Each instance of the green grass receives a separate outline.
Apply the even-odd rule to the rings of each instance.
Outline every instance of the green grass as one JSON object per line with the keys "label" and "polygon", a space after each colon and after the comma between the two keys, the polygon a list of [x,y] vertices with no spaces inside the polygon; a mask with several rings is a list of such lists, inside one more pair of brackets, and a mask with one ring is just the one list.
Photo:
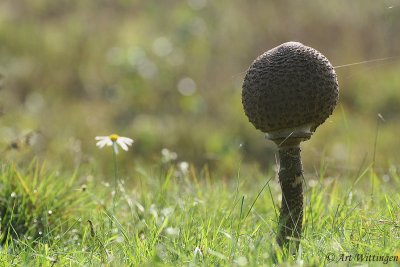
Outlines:
{"label": "green grass", "polygon": [[[353,177],[329,177],[324,174],[327,167],[323,165],[318,174],[306,174],[306,202],[304,230],[300,253],[294,256],[286,251],[281,251],[274,241],[280,202],[280,188],[274,173],[262,174],[255,170],[243,172],[239,171],[236,179],[221,179],[210,174],[207,168],[197,171],[192,167],[185,171],[172,164],[137,170],[124,180],[120,180],[115,209],[113,214],[113,185],[102,182],[95,174],[87,176],[83,170],[70,174],[53,172],[35,163],[28,167],[18,168],[13,165],[3,165],[0,172],[1,233],[3,242],[0,251],[1,266],[138,266],[270,266],[274,264],[286,266],[322,266],[328,264],[327,256],[332,255],[338,259],[350,255],[398,255],[400,250],[400,194],[393,186],[400,182],[399,174],[392,168],[385,179],[389,177],[390,181],[386,182],[369,167]],[[353,258],[351,262],[347,261],[332,262],[331,266],[353,264],[358,262]],[[362,261],[370,266],[380,266],[382,261],[370,262]],[[388,262],[388,266],[395,266],[399,263]],[[372,181],[374,185],[373,196],[371,187]]]}
{"label": "green grass", "polygon": [[[0,148],[2,152],[0,170],[0,266],[74,266],[235,265],[261,266],[284,265],[322,266],[328,264],[326,257],[331,254],[338,258],[363,253],[367,255],[392,255],[400,252],[399,175],[400,89],[398,30],[400,23],[399,1],[360,0],[356,1],[242,1],[149,1],[115,0],[100,5],[98,1],[0,1]],[[305,190],[306,205],[301,253],[295,256],[279,249],[274,242],[280,203],[280,189],[273,166],[276,148],[272,142],[262,143],[263,136],[248,121],[241,104],[241,87],[246,69],[257,56],[269,49],[289,40],[300,41],[321,51],[336,66],[388,57],[392,59],[337,68],[340,91],[340,102],[334,113],[302,147],[306,185]],[[135,140],[134,150],[118,155],[119,181],[123,182],[114,198],[113,160],[110,153],[99,153],[95,145],[94,136],[109,134],[112,129]],[[165,164],[160,153],[165,148],[178,153],[176,164]],[[190,95],[183,94],[179,87],[180,81],[190,78],[197,89]],[[381,262],[353,261],[332,262],[331,266],[365,264],[381,266]],[[167,55],[160,55],[157,45],[162,39],[173,48]],[[182,173],[178,161],[187,161],[197,167]],[[31,162],[32,158],[48,162],[44,165]],[[385,120],[376,120],[379,113]]]}

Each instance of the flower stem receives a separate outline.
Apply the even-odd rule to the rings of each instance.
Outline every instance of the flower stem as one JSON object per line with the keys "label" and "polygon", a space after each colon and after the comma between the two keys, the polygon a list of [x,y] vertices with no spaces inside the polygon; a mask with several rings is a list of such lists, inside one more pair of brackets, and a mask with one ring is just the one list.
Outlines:
{"label": "flower stem", "polygon": [[112,149],[113,153],[113,162],[114,180],[114,187],[113,204],[113,211],[115,217],[116,198],[117,196],[118,182],[118,169],[116,157],[116,153],[115,149]]}

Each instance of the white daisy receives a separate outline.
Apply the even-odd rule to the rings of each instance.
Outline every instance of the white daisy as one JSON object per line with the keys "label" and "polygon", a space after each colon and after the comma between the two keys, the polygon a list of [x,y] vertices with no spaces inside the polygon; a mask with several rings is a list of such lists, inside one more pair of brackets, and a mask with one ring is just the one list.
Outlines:
{"label": "white daisy", "polygon": [[100,147],[98,148],[102,148],[105,146],[112,146],[114,150],[115,153],[118,154],[118,144],[123,150],[128,151],[128,146],[130,146],[133,144],[134,140],[130,138],[126,137],[122,137],[116,134],[112,134],[108,136],[97,136],[96,135],[95,140],[97,140],[96,146]]}

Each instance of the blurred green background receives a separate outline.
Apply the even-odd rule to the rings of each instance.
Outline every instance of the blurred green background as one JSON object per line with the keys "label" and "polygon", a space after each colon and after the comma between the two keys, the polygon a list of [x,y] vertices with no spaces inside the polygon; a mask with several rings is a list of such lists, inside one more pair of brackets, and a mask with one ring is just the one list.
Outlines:
{"label": "blurred green background", "polygon": [[[127,173],[140,166],[158,164],[163,160],[177,162],[186,161],[200,167],[206,165],[227,177],[233,177],[242,165],[265,169],[275,164],[276,147],[247,121],[241,106],[241,86],[245,71],[254,59],[265,51],[284,42],[292,40],[299,41],[320,51],[336,66],[374,59],[386,58],[390,59],[352,66],[337,68],[340,91],[340,101],[333,115],[316,132],[310,141],[303,143],[303,161],[308,172],[318,169],[321,161],[332,170],[332,176],[337,171],[356,171],[372,162],[375,156],[377,169],[399,168],[400,96],[400,1],[353,0],[315,1],[163,0],[156,1],[122,0],[99,0],[95,1],[69,0],[2,0],[0,4],[0,68],[1,78],[0,101],[0,142],[3,160],[16,160],[23,163],[34,157],[65,167],[85,166],[108,169],[111,152],[96,149],[94,136],[115,133],[132,138],[136,141],[130,152],[120,154],[121,167]],[[375,149],[377,128],[379,132]]]}

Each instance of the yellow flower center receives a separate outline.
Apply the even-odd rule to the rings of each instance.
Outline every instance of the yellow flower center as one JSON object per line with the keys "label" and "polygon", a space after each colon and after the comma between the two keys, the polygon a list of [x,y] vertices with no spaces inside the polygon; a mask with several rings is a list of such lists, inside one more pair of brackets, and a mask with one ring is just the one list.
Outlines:
{"label": "yellow flower center", "polygon": [[116,142],[119,137],[120,136],[116,134],[113,134],[109,135],[109,137],[112,142]]}

